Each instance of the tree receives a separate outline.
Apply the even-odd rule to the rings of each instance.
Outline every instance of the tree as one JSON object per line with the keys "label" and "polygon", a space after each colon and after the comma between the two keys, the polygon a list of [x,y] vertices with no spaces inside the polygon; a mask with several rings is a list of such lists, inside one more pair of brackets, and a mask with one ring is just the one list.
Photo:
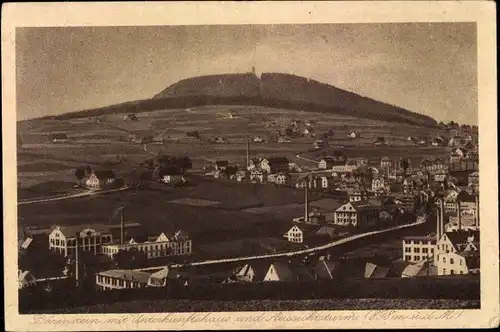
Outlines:
{"label": "tree", "polygon": [[120,269],[135,269],[145,267],[147,262],[147,255],[144,251],[140,251],[136,248],[132,248],[131,250],[120,250],[113,258],[115,266]]}
{"label": "tree", "polygon": [[78,185],[82,186],[82,179],[86,176],[86,172],[84,167],[77,167],[75,171],[75,176],[77,180]]}
{"label": "tree", "polygon": [[86,176],[90,176],[92,174],[92,170],[91,166],[88,165],[86,166],[85,167]]}
{"label": "tree", "polygon": [[409,168],[409,162],[407,158],[402,158],[400,161],[400,166],[403,170],[403,175],[406,176],[407,169]]}

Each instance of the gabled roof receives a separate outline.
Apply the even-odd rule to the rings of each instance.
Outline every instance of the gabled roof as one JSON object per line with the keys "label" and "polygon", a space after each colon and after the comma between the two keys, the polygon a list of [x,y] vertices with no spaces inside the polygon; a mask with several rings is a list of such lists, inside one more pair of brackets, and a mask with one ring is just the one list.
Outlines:
{"label": "gabled roof", "polygon": [[66,139],[68,138],[66,133],[55,133],[52,135],[53,139]]}
{"label": "gabled roof", "polygon": [[257,261],[255,261],[244,265],[236,274],[236,276],[241,276],[241,277],[245,276],[249,273],[250,269],[253,271],[254,275],[253,282],[258,282],[263,281],[264,278],[268,270],[269,266],[269,264],[265,262]]}
{"label": "gabled roof", "polygon": [[151,276],[151,274],[146,272],[131,270],[110,270],[106,271],[102,271],[98,273],[101,275],[128,281],[133,281],[142,283],[146,284]]}
{"label": "gabled roof", "polygon": [[445,234],[453,245],[457,251],[461,251],[463,248],[467,243],[469,239],[470,238],[475,239],[479,239],[479,232],[477,231],[469,232],[471,231],[455,231],[451,232],[446,232]]}
{"label": "gabled roof", "polygon": [[33,238],[29,237],[27,238],[23,241],[23,242],[20,247],[25,250],[29,247],[33,240]]}
{"label": "gabled roof", "polygon": [[265,159],[270,163],[268,164],[280,164],[284,163],[288,164],[289,162],[288,158],[284,157],[270,157]]}
{"label": "gabled roof", "polygon": [[290,263],[280,261],[272,263],[281,281],[296,281],[297,279],[302,280],[312,280],[313,278],[310,273],[304,265],[295,263]]}
{"label": "gabled roof", "polygon": [[65,236],[70,238],[75,237],[77,232],[81,232],[87,229],[92,229],[96,231],[97,232],[108,234],[110,233],[110,227],[106,225],[102,224],[87,224],[83,225],[77,225],[59,226],[55,226],[57,227],[54,229],[59,229],[63,234]]}
{"label": "gabled roof", "polygon": [[365,268],[365,278],[385,278],[389,272],[390,271],[390,267],[386,266],[381,266],[373,263],[367,262]]}
{"label": "gabled roof", "polygon": [[322,255],[318,261],[314,269],[316,274],[317,274],[318,278],[323,279],[333,279],[336,267],[336,263],[330,260],[325,259]]}
{"label": "gabled roof", "polygon": [[475,196],[472,195],[465,191],[462,191],[458,194],[457,199],[458,200],[462,202],[475,202]]}

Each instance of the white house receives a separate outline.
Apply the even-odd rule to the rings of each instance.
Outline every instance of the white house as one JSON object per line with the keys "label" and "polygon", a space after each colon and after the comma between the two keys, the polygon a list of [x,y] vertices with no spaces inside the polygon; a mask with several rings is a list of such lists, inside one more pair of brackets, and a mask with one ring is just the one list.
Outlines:
{"label": "white house", "polygon": [[372,191],[378,191],[385,188],[385,183],[383,178],[381,177],[377,177],[372,180],[372,185],[371,187]]}
{"label": "white house", "polygon": [[187,183],[187,181],[184,177],[183,175],[164,175],[162,179],[162,182],[166,184],[183,184]]}
{"label": "white house", "polygon": [[36,286],[36,279],[34,275],[29,271],[26,271],[18,270],[18,289],[22,289],[30,287]]}
{"label": "white house", "polygon": [[130,289],[143,288],[147,286],[151,274],[146,272],[131,270],[110,270],[106,271],[101,271],[96,274],[96,284],[99,289],[105,291],[105,290],[124,289]]}
{"label": "white house", "polygon": [[348,136],[348,137],[353,138],[358,138],[360,137],[360,133],[356,132],[352,131],[354,132],[351,132]]}
{"label": "white house", "polygon": [[109,170],[103,170],[101,171],[93,171],[92,173],[86,181],[86,184],[87,188],[94,189],[101,189],[105,186],[107,185],[111,185],[116,181],[115,176],[113,172]]}
{"label": "white house", "polygon": [[469,251],[467,252],[453,252],[441,254],[437,263],[438,275],[477,274],[480,270],[480,256],[479,251]]}
{"label": "white house", "polygon": [[297,264],[293,264],[279,261],[270,264],[269,268],[264,278],[265,282],[288,282],[309,281],[314,279],[311,274],[303,265]]}
{"label": "white house", "polygon": [[434,258],[434,253],[436,246],[436,236],[408,236],[403,239],[402,243],[403,247],[403,259],[404,261],[413,263],[425,260],[429,260]]}
{"label": "white house", "polygon": [[[475,260],[479,261],[479,255],[471,254],[475,252],[479,253],[479,232],[456,231],[454,232],[447,232],[442,235],[441,239],[437,242],[436,251],[436,264],[438,271],[438,275],[464,274],[469,273],[469,269],[475,271],[479,268],[479,263],[476,264]],[[465,257],[465,256],[472,257],[468,262]]]}
{"label": "white house", "polygon": [[303,243],[304,238],[303,233],[303,231],[296,225],[295,225],[289,230],[284,235],[284,236],[289,242],[296,243]]}

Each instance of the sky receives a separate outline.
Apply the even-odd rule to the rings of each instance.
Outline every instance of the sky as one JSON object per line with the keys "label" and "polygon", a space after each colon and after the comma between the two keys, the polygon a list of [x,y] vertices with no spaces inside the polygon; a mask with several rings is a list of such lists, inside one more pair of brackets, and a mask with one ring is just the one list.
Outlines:
{"label": "sky", "polygon": [[17,28],[16,33],[16,95],[18,120],[81,110],[151,97],[171,84],[189,77],[214,74],[250,72],[253,65],[258,72],[277,72],[293,74],[313,79],[384,102],[433,117],[439,121],[477,124],[477,52],[475,23],[385,23],[377,24],[252,25],[92,27]]}

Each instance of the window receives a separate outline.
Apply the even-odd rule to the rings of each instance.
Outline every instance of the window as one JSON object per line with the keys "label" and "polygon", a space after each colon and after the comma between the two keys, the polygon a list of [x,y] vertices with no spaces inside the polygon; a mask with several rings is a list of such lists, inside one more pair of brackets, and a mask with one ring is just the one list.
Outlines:
{"label": "window", "polygon": [[[454,264],[454,259],[452,258],[450,258],[450,264]],[[453,273],[452,272],[452,274],[453,274]]]}
{"label": "window", "polygon": [[450,271],[451,276],[452,275],[454,275],[454,271],[452,268]]}
{"label": "window", "polygon": [[406,255],[405,258],[406,261],[410,261],[411,260],[411,256],[410,255]]}
{"label": "window", "polygon": [[422,253],[428,253],[428,248],[422,248]]}
{"label": "window", "polygon": [[414,247],[414,252],[416,253],[420,253],[420,248],[416,247],[415,249]]}
{"label": "window", "polygon": [[446,263],[446,259],[447,258],[443,257],[443,263]]}
{"label": "window", "polygon": [[447,271],[446,270],[444,267],[443,269],[442,272],[443,270],[443,275],[445,275]]}

